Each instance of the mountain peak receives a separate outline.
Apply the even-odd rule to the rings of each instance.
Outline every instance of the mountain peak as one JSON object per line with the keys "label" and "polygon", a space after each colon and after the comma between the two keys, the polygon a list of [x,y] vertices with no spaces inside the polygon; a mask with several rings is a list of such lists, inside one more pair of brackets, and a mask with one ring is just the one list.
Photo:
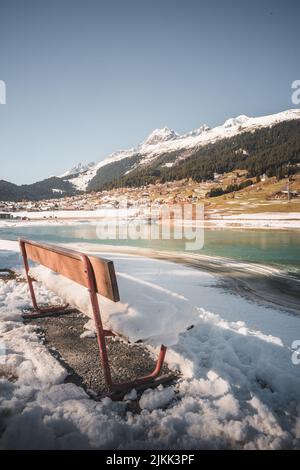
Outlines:
{"label": "mountain peak", "polygon": [[174,130],[167,127],[166,127],[159,129],[155,129],[146,139],[143,143],[143,145],[154,145],[158,143],[176,139],[178,135]]}
{"label": "mountain peak", "polygon": [[204,124],[198,128],[195,129],[186,133],[181,136],[182,138],[189,137],[195,137],[200,135],[209,130],[210,130],[210,127],[205,124]]}
{"label": "mountain peak", "polygon": [[74,175],[83,173],[90,169],[91,167],[95,166],[95,162],[91,162],[87,164],[84,164],[80,162],[76,166],[71,169],[67,171],[58,177],[62,178]]}
{"label": "mountain peak", "polygon": [[224,128],[228,128],[237,126],[245,124],[250,118],[248,116],[244,115],[240,115],[235,118],[231,118],[226,120],[223,125]]}

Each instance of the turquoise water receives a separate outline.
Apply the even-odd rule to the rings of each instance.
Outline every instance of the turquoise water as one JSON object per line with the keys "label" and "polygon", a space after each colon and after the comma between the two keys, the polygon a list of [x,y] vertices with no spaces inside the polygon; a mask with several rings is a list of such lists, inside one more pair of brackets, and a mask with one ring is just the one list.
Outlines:
{"label": "turquoise water", "polygon": [[[275,231],[269,230],[215,229],[205,229],[204,236],[204,247],[200,250],[194,250],[199,253],[212,256],[216,255],[240,260],[279,266],[291,271],[300,273],[300,231],[294,230],[279,230]],[[86,242],[98,244],[106,244],[122,246],[135,246],[160,250],[179,251],[185,251],[185,240],[129,240],[100,240],[97,236],[97,224],[80,223],[75,225],[56,226],[52,225],[5,228],[0,228],[0,239],[15,240],[19,237],[27,238],[47,242],[69,243],[73,242]]]}

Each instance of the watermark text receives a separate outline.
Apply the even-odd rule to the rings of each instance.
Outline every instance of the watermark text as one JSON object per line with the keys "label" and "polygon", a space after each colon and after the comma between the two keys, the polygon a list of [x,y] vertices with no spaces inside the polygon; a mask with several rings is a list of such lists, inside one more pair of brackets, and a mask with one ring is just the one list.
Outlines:
{"label": "watermark text", "polygon": [[291,99],[293,104],[295,105],[299,105],[300,103],[300,80],[294,80],[291,87],[294,91],[292,94]]}
{"label": "watermark text", "polygon": [[123,201],[110,217],[108,221],[101,222],[97,224],[96,232],[99,239],[104,240],[159,240],[163,241],[172,240],[182,240],[184,243],[184,249],[188,251],[197,251],[203,248],[204,242],[204,204],[163,204],[159,206],[155,204],[145,204],[141,207],[132,207]]}
{"label": "watermark text", "polygon": [[292,342],[291,348],[295,351],[292,353],[292,357],[291,359],[293,364],[295,365],[299,365],[300,363],[300,340],[296,340]]}
{"label": "watermark text", "polygon": [[2,80],[0,80],[0,106],[2,103],[2,105],[6,104],[6,85],[4,81]]}

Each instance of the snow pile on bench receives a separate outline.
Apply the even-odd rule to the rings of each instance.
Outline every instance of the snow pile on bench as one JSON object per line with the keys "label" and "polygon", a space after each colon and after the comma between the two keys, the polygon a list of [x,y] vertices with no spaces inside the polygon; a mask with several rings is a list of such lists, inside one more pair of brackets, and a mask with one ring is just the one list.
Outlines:
{"label": "snow pile on bench", "polygon": [[[106,328],[116,332],[125,337],[132,342],[143,341],[153,346],[164,345],[169,346],[177,343],[179,334],[186,330],[199,319],[199,309],[195,307],[183,296],[154,284],[123,273],[117,273],[117,277],[121,299],[125,298],[127,303],[121,302],[115,303],[98,295],[102,320]],[[66,303],[92,318],[93,314],[88,289],[42,266],[31,268],[30,275],[35,279],[43,283],[47,288],[58,296]],[[93,323],[89,322],[89,327],[93,328]]]}

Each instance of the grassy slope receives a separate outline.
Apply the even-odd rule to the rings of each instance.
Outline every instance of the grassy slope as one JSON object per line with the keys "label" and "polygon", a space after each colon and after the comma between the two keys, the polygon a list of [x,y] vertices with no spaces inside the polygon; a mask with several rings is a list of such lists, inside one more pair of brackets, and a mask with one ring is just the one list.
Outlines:
{"label": "grassy slope", "polygon": [[[287,198],[281,199],[275,199],[274,194],[284,187],[287,182],[287,178],[278,182],[273,177],[271,179],[265,182],[257,183],[250,187],[244,189],[233,194],[228,194],[209,199],[207,203],[207,209],[216,209],[221,212],[244,213],[280,212],[300,212],[300,198],[295,198],[288,202]],[[291,189],[297,189],[300,194],[300,174],[297,174],[295,182],[291,183]]]}

